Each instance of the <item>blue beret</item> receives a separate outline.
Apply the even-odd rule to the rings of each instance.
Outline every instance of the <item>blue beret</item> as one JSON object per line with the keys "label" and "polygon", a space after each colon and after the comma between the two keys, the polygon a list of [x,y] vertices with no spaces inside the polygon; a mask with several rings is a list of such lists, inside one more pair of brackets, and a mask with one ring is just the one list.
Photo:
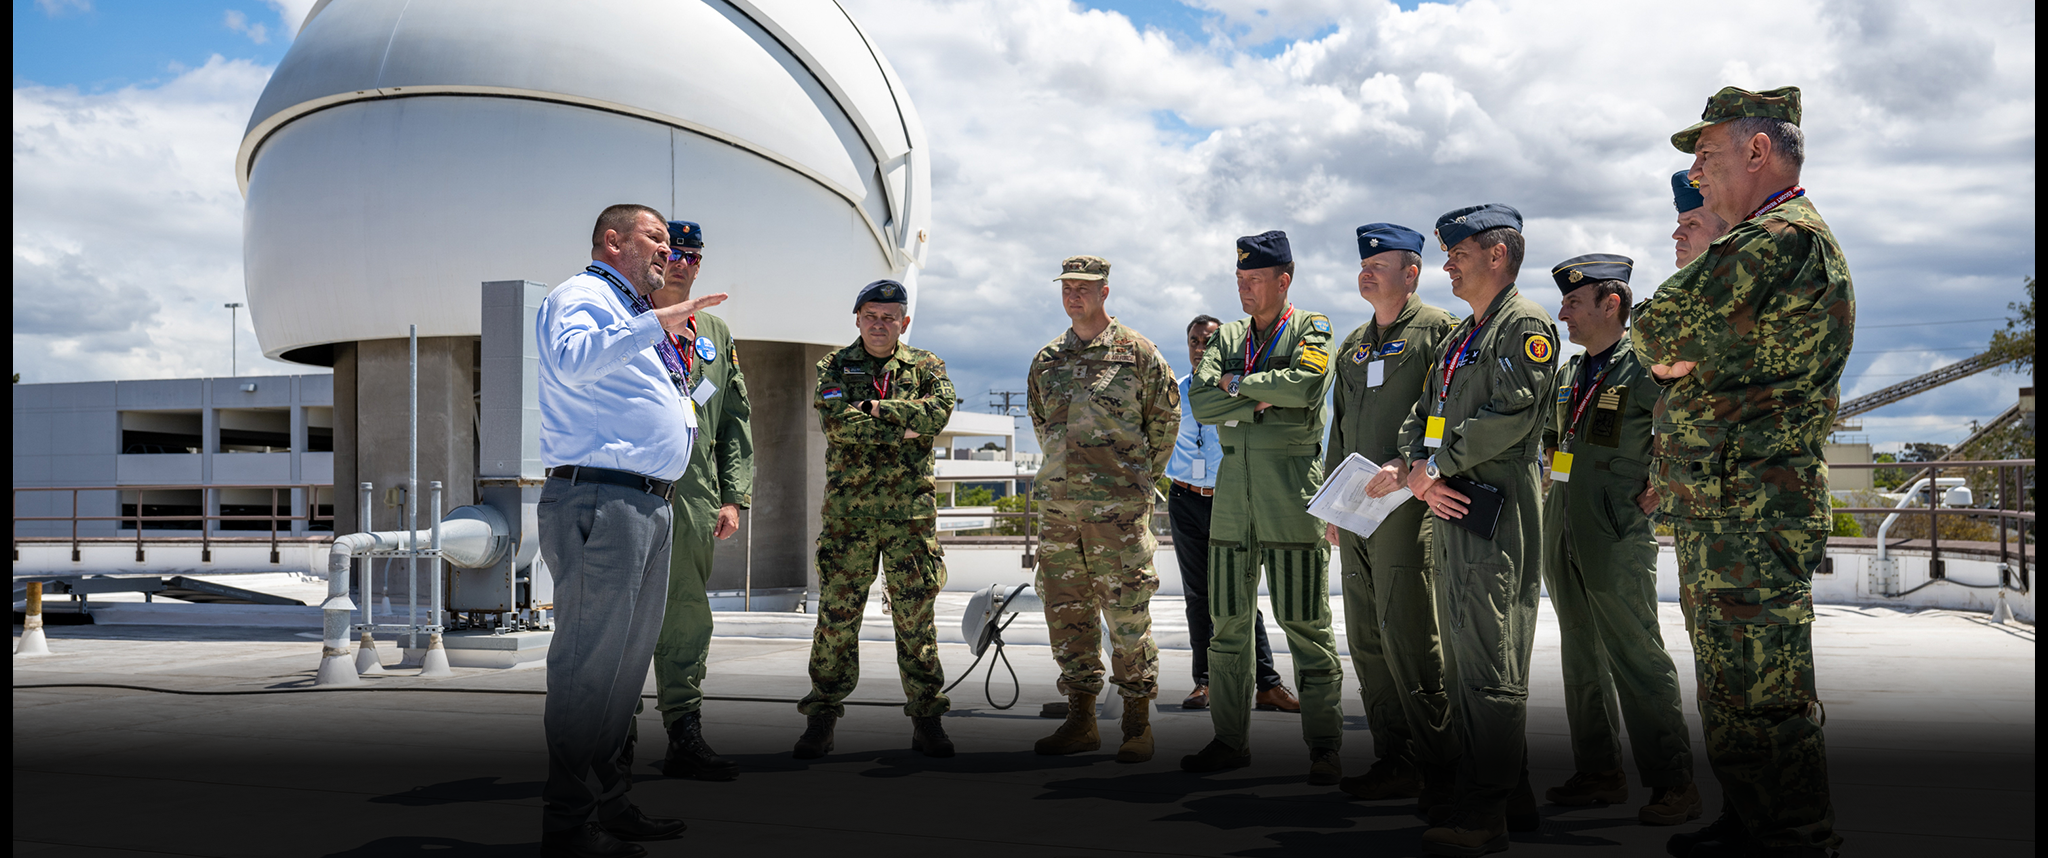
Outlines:
{"label": "blue beret", "polygon": [[858,313],[865,304],[871,302],[907,304],[907,289],[900,283],[894,280],[882,279],[868,284],[859,292],[853,312]]}
{"label": "blue beret", "polygon": [[1558,264],[1550,273],[1562,292],[1569,293],[1580,287],[1597,281],[1610,280],[1629,281],[1633,260],[1628,257],[1616,254],[1595,253],[1574,257]]}
{"label": "blue beret", "polygon": [[1238,260],[1237,270],[1250,270],[1277,267],[1292,262],[1290,242],[1283,231],[1273,230],[1253,236],[1237,238]]}
{"label": "blue beret", "polygon": [[1383,252],[1401,250],[1420,254],[1424,246],[1424,237],[1418,232],[1404,226],[1387,223],[1375,223],[1357,227],[1356,234],[1361,261]]}
{"label": "blue beret", "polygon": [[672,220],[667,222],[671,245],[689,248],[700,248],[704,247],[701,227],[693,222]]}
{"label": "blue beret", "polygon": [[1702,207],[1704,203],[1703,197],[1688,178],[1688,171],[1680,171],[1673,174],[1671,181],[1675,205],[1678,213],[1682,213]]}
{"label": "blue beret", "polygon": [[1446,251],[1475,234],[1488,229],[1499,227],[1508,227],[1520,231],[1523,226],[1522,217],[1516,209],[1503,204],[1485,204],[1453,210],[1439,217],[1434,228],[1442,250]]}

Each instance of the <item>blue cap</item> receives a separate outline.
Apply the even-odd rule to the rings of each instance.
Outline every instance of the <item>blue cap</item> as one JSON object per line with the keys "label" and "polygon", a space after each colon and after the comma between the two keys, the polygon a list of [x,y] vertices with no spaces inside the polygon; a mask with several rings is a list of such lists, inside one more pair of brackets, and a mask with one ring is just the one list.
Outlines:
{"label": "blue cap", "polygon": [[1290,242],[1283,231],[1276,230],[1237,239],[1238,261],[1237,270],[1251,270],[1276,267],[1292,262]]}
{"label": "blue cap", "polygon": [[882,279],[868,284],[859,292],[853,312],[858,313],[865,304],[871,302],[907,304],[907,289],[900,283],[894,280]]}
{"label": "blue cap", "polygon": [[1688,178],[1688,171],[1680,171],[1673,174],[1671,180],[1675,206],[1679,214],[1702,207],[1704,203],[1703,197]]}
{"label": "blue cap", "polygon": [[1383,252],[1399,250],[1420,254],[1424,246],[1424,237],[1418,232],[1407,227],[1388,223],[1374,223],[1361,226],[1355,230],[1361,261]]}
{"label": "blue cap", "polygon": [[672,220],[667,222],[671,246],[676,246],[688,248],[700,248],[704,247],[702,230],[698,224],[693,222]]}
{"label": "blue cap", "polygon": [[1523,222],[1518,210],[1504,204],[1483,204],[1454,210],[1439,217],[1435,226],[1435,232],[1440,243],[1440,249],[1446,251],[1473,235],[1485,230],[1498,227],[1509,227],[1521,232]]}
{"label": "blue cap", "polygon": [[1551,271],[1551,275],[1563,293],[1569,293],[1587,284],[1607,280],[1629,281],[1633,260],[1628,257],[1616,254],[1595,253],[1574,257],[1558,264]]}

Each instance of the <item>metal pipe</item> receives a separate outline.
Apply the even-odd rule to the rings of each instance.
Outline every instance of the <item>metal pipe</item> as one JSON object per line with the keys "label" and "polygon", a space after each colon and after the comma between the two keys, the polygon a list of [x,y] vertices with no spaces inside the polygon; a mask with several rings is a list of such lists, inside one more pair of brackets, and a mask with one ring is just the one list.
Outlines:
{"label": "metal pipe", "polygon": [[[1930,491],[1939,490],[1939,481],[1946,481],[1949,486],[1958,486],[1964,484],[1964,479],[1952,477],[1935,479],[1923,478],[1912,483],[1895,506],[1894,510],[1903,510],[1916,498],[1921,490],[1927,488],[1930,482],[1938,483]],[[1880,525],[1877,535],[1877,560],[1882,561],[1889,559],[1886,536],[1890,528],[1900,517],[1902,513],[1895,511],[1886,517]],[[1930,494],[1930,509],[1939,504],[1938,497]],[[1935,517],[1930,512],[1930,521]]]}
{"label": "metal pipe", "polygon": [[42,581],[31,581],[26,584],[26,601],[24,615],[23,632],[14,655],[22,656],[49,655],[44,629],[42,598]]}
{"label": "metal pipe", "polygon": [[417,630],[419,625],[417,597],[418,588],[417,539],[418,527],[415,502],[418,486],[418,355],[417,325],[409,325],[409,401],[408,420],[409,426],[408,473],[405,500],[406,531],[412,535],[411,553],[407,555],[409,580],[408,603],[408,623],[413,629],[407,633],[407,649],[418,649]]}
{"label": "metal pipe", "polygon": [[751,613],[751,594],[752,590],[751,565],[752,532],[751,523],[751,507],[747,510],[745,548],[744,579],[745,593],[743,601],[743,610]]}
{"label": "metal pipe", "polygon": [[429,625],[438,632],[442,624],[442,561],[441,557],[442,541],[442,482],[432,480],[430,487],[432,525],[430,546],[433,552],[430,561],[430,598]]}
{"label": "metal pipe", "polygon": [[[360,591],[363,596],[362,606],[363,622],[366,626],[373,623],[373,609],[374,597],[372,580],[374,575],[372,561],[364,557],[361,576],[357,579],[361,582]],[[373,502],[373,482],[365,481],[360,483],[361,502],[359,506],[360,533],[373,531],[371,506]]]}

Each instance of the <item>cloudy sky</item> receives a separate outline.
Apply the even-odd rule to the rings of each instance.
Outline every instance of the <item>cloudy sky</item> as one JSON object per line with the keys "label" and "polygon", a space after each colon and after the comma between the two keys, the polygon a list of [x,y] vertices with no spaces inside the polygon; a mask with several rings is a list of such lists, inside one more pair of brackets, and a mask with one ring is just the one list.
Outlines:
{"label": "cloudy sky", "polygon": [[[1024,360],[1065,324],[1048,281],[1062,256],[1091,252],[1114,261],[1112,310],[1184,362],[1177,335],[1193,312],[1235,316],[1232,239],[1271,228],[1290,232],[1300,268],[1294,299],[1350,329],[1369,312],[1354,292],[1356,224],[1392,220],[1426,231],[1443,210],[1481,202],[1509,202],[1527,217],[1529,294],[1554,304],[1544,272],[1559,259],[1596,250],[1635,257],[1639,295],[1672,272],[1668,175],[1689,162],[1667,143],[1719,86],[1803,88],[1810,164],[1802,182],[1845,246],[1859,292],[1859,329],[1844,395],[1863,394],[1975,353],[2035,271],[2035,11],[2029,2],[1670,3],[1514,1],[1416,4],[1330,0],[1143,0],[1139,2],[843,0],[903,77],[930,133],[936,211],[915,340],[947,357],[967,407],[985,410],[988,389],[1021,389]],[[14,368],[29,381],[216,375],[228,371],[231,301],[241,300],[240,200],[231,165],[248,114],[311,0],[170,3],[105,0],[17,0],[14,9]],[[1865,417],[1873,442],[1951,441],[2010,403],[2022,377],[1985,374]],[[306,371],[263,358],[243,315],[237,351],[243,373]],[[1460,312],[1434,249],[1425,255],[1423,299]]]}

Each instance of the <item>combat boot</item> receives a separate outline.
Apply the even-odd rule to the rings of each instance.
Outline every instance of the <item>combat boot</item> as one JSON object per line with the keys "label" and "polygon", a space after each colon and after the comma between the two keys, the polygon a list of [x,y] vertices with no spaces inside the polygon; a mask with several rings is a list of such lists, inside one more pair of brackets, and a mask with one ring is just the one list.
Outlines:
{"label": "combat boot", "polygon": [[1116,760],[1121,763],[1147,762],[1154,757],[1154,736],[1149,722],[1150,700],[1138,699],[1125,701],[1122,719],[1122,742],[1117,751]]}
{"label": "combat boot", "polygon": [[1081,692],[1072,692],[1069,696],[1067,718],[1051,735],[1036,742],[1034,746],[1036,753],[1043,755],[1061,755],[1098,750],[1101,745],[1097,723],[1096,694]]}
{"label": "combat boot", "polygon": [[1689,781],[1680,785],[1654,789],[1651,801],[1639,809],[1638,816],[1640,822],[1647,825],[1676,825],[1701,817],[1703,810],[1701,797],[1696,786]]}
{"label": "combat boot", "polygon": [[1461,810],[1440,826],[1429,828],[1422,836],[1423,851],[1428,854],[1470,858],[1508,850],[1509,838],[1503,822],[1496,814],[1481,814],[1468,810]]}
{"label": "combat boot", "polygon": [[1310,748],[1310,768],[1306,783],[1313,785],[1323,786],[1340,784],[1343,780],[1341,759],[1338,750],[1334,748]]}
{"label": "combat boot", "polygon": [[1581,806],[1597,804],[1616,804],[1626,801],[1628,792],[1627,779],[1624,771],[1616,769],[1600,772],[1576,772],[1562,785],[1546,790],[1546,798],[1550,803],[1565,806]]}
{"label": "combat boot", "polygon": [[684,715],[669,730],[669,741],[663,770],[668,776],[710,781],[730,781],[736,779],[739,773],[738,763],[717,754],[702,737],[701,712],[692,712]]}
{"label": "combat boot", "polygon": [[808,716],[806,729],[797,742],[792,755],[797,759],[815,759],[830,753],[834,745],[834,725],[838,717],[824,711]]}
{"label": "combat boot", "polygon": [[1455,772],[1449,767],[1423,766],[1422,785],[1417,797],[1416,815],[1435,825],[1449,817],[1431,816],[1440,807],[1446,815],[1454,805],[1455,795]]}
{"label": "combat boot", "polygon": [[1723,845],[1739,848],[1748,846],[1750,839],[1745,825],[1730,802],[1725,799],[1719,817],[1705,827],[1691,832],[1683,832],[1672,835],[1667,841],[1666,848],[1667,853],[1678,858],[1686,858],[1694,854],[1694,849],[1711,844],[1716,844],[1709,850],[1718,849]]}
{"label": "combat boot", "polygon": [[1202,773],[1241,768],[1249,765],[1251,761],[1249,750],[1232,748],[1220,739],[1214,739],[1196,754],[1184,756],[1179,764],[1184,771]]}
{"label": "combat boot", "polygon": [[1343,779],[1339,788],[1352,797],[1364,800],[1376,800],[1417,797],[1422,787],[1420,773],[1414,763],[1406,757],[1394,756],[1377,759],[1365,774]]}
{"label": "combat boot", "polygon": [[913,729],[912,748],[926,756],[938,758],[952,757],[955,753],[954,744],[943,729],[940,715],[913,716]]}

